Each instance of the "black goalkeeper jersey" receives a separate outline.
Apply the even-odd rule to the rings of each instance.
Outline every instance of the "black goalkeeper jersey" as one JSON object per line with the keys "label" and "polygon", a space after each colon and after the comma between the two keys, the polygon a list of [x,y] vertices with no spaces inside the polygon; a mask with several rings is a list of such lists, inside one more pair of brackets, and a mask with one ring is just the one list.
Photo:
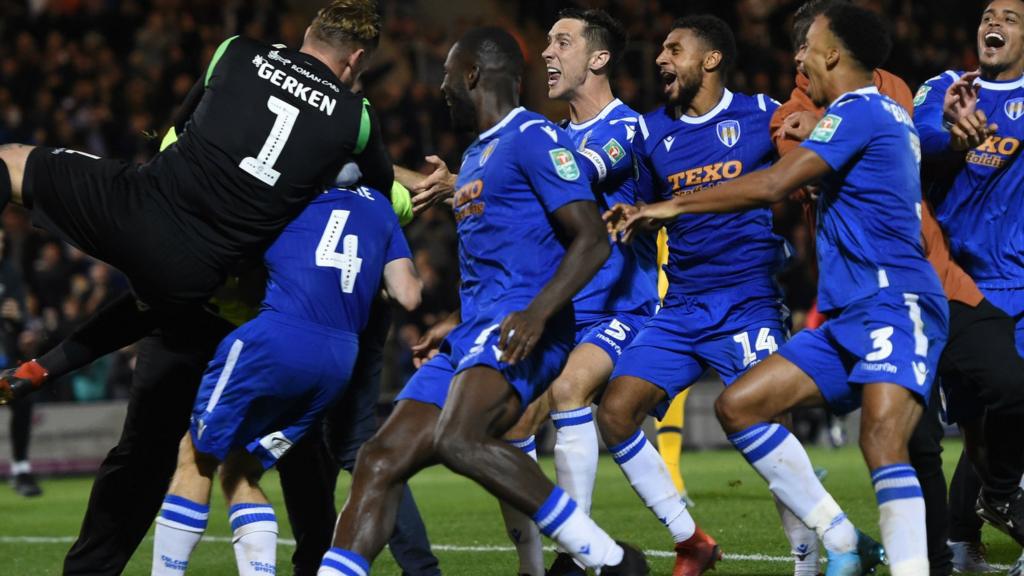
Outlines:
{"label": "black goalkeeper jersey", "polygon": [[367,184],[382,191],[390,190],[393,174],[389,157],[380,137],[378,124],[367,102],[341,83],[326,65],[310,55],[236,36],[222,43],[189,99],[198,101],[176,143],[155,157],[146,169],[156,172],[156,183],[170,216],[184,229],[197,256],[220,270],[232,266],[242,257],[260,254],[292,218],[318,193],[331,184],[343,165],[354,160],[360,167]]}

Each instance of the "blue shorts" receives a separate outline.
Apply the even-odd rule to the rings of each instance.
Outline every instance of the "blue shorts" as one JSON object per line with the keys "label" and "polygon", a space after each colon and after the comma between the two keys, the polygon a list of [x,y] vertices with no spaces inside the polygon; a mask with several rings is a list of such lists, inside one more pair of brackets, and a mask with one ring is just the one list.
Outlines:
{"label": "blue shorts", "polygon": [[564,314],[549,321],[540,341],[526,359],[512,366],[500,360],[501,351],[497,347],[500,337],[500,325],[503,318],[514,310],[506,310],[461,322],[444,340],[436,356],[420,367],[394,400],[414,400],[444,408],[451,381],[458,373],[476,366],[487,366],[499,371],[519,395],[522,410],[543,393],[562,370],[572,348],[572,323]]}
{"label": "blue shorts", "polygon": [[622,313],[614,313],[605,315],[588,317],[584,319],[577,318],[574,348],[585,343],[595,345],[604,351],[609,357],[614,365],[621,356],[624,349],[633,341],[649,318],[650,314]]}
{"label": "blue shorts", "polygon": [[909,389],[927,403],[948,333],[948,302],[943,294],[907,294],[883,290],[871,297],[849,305],[819,328],[799,332],[779,351],[782,356],[795,364],[813,379],[832,411],[837,414],[845,414],[861,406],[862,385],[873,383],[892,383]]}
{"label": "blue shorts", "polygon": [[270,468],[296,442],[347,387],[358,352],[358,335],[270,311],[263,311],[254,319],[235,330],[222,341],[204,374],[193,410],[190,430],[193,443],[199,452],[213,455],[223,461],[231,450],[243,447],[260,459],[265,468]]}
{"label": "blue shorts", "polygon": [[651,412],[657,418],[663,417],[672,399],[699,379],[708,367],[714,367],[727,386],[748,368],[774,353],[786,341],[788,311],[777,297],[744,297],[741,290],[727,293],[681,298],[676,305],[663,307],[649,320],[632,343],[626,348],[611,377],[630,376],[645,380],[664,390],[668,397]]}
{"label": "blue shorts", "polygon": [[1019,355],[1024,357],[1024,289],[983,289],[984,296],[994,305],[1013,318],[1016,324],[1015,335],[1016,347]]}

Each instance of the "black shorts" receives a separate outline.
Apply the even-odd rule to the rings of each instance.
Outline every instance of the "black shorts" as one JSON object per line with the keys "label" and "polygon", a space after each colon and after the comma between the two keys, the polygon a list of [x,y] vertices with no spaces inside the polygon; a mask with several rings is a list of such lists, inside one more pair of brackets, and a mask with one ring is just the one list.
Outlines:
{"label": "black shorts", "polygon": [[174,176],[161,178],[158,171],[147,170],[120,160],[107,159],[71,150],[39,147],[31,151],[26,163],[23,190],[26,206],[31,209],[33,223],[85,252],[121,270],[128,278],[137,297],[148,305],[156,307],[206,301],[223,281],[224,274],[197,254],[201,254],[163,198],[182,182]]}
{"label": "black shorts", "polygon": [[1024,359],[1018,354],[1015,343],[1015,320],[985,299],[978,306],[972,307],[956,301],[950,301],[949,339],[940,359],[939,369],[944,403],[946,423],[964,423],[981,417],[986,411],[1024,417]]}

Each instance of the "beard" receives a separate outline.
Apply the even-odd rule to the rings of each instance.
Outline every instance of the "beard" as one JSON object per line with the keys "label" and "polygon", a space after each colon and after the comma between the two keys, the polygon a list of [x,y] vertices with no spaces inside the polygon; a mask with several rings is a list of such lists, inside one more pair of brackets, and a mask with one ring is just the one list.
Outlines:
{"label": "beard", "polygon": [[453,130],[459,132],[473,132],[477,131],[477,122],[475,106],[466,89],[454,89],[448,94],[448,98],[451,102],[449,110],[451,118]]}
{"label": "beard", "polygon": [[676,81],[680,85],[677,96],[668,98],[667,104],[678,109],[680,114],[688,108],[699,91],[702,84],[702,75],[700,71],[695,71],[684,76],[679,76]]}

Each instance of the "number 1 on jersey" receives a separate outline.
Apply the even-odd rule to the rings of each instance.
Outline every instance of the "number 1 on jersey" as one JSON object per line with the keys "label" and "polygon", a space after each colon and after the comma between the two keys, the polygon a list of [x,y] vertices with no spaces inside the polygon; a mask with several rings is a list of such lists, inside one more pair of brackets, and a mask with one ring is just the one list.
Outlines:
{"label": "number 1 on jersey", "polygon": [[[332,210],[330,218],[320,240],[316,251],[315,260],[317,266],[335,268],[339,269],[341,273],[341,288],[344,293],[352,293],[354,289],[356,278],[361,269],[362,259],[358,257],[358,237],[352,234],[342,237],[342,233],[350,214],[349,210]],[[343,243],[343,251],[339,253],[337,249],[339,243]]]}
{"label": "number 1 on jersey", "polygon": [[270,96],[267,105],[276,116],[273,126],[257,157],[246,157],[240,162],[239,167],[246,172],[270,186],[275,184],[280,175],[273,167],[292,131],[300,109],[274,96]]}

